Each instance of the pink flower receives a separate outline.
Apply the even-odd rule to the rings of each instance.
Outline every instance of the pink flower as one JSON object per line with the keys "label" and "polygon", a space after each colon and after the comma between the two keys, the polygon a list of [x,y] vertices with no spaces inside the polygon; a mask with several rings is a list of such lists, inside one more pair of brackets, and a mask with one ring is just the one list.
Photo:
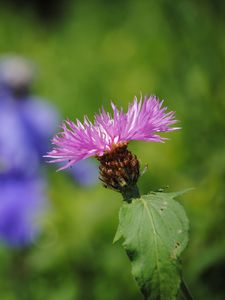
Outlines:
{"label": "pink flower", "polygon": [[53,138],[52,142],[55,148],[45,156],[53,159],[49,162],[68,162],[60,169],[64,169],[74,164],[83,159],[93,156],[100,157],[114,149],[116,145],[127,143],[132,140],[141,140],[155,142],[163,142],[164,138],[158,134],[162,132],[173,131],[179,129],[178,127],[169,127],[177,122],[174,118],[175,116],[175,112],[167,112],[167,107],[162,107],[164,101],[160,101],[154,96],[147,98],[146,96],[142,104],[142,100],[138,101],[135,96],[134,102],[130,104],[126,113],[121,109],[119,110],[112,102],[113,116],[102,108],[99,114],[95,115],[94,124],[85,116],[83,124],[77,119],[76,123],[68,120],[61,126],[62,131]]}

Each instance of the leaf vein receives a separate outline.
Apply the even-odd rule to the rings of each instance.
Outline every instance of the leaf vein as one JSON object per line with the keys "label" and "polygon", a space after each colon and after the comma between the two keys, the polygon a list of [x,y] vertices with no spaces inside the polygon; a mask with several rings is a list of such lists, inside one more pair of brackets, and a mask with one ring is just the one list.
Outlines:
{"label": "leaf vein", "polygon": [[159,289],[161,295],[161,289],[160,272],[159,259],[158,255],[158,251],[157,234],[156,229],[153,217],[151,211],[150,211],[146,202],[144,199],[141,199],[141,200],[143,203],[145,209],[146,209],[148,217],[149,217],[150,222],[153,229],[154,242],[155,246],[155,250],[156,264],[158,276],[159,282]]}

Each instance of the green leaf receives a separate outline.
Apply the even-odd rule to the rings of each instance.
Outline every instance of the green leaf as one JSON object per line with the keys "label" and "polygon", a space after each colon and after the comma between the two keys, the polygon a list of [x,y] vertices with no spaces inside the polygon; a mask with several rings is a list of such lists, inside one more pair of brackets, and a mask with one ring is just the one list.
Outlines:
{"label": "green leaf", "polygon": [[138,199],[134,199],[131,204],[124,203],[120,210],[119,217],[119,226],[113,242],[117,241],[122,236],[124,240],[123,245],[132,264],[132,273],[146,299],[156,300],[171,300],[176,299],[180,284],[181,279],[181,266],[179,258],[181,254],[187,245],[188,237],[189,222],[182,206],[172,198],[183,193],[176,193],[166,193],[158,192],[143,196]]}

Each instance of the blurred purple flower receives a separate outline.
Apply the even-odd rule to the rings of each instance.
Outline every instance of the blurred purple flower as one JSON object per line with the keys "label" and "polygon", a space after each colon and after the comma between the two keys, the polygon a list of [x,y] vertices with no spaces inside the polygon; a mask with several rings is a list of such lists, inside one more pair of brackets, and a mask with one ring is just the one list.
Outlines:
{"label": "blurred purple flower", "polygon": [[[50,135],[54,133],[58,120],[58,115],[52,107],[45,103],[37,99],[31,98],[16,102],[10,95],[3,97],[5,98],[0,97],[0,121],[2,125],[2,128],[0,132],[0,173],[16,172],[31,174],[35,173],[39,169],[42,156],[48,148],[49,144],[48,140]],[[29,161],[29,167],[27,164]]]}
{"label": "blurred purple flower", "polygon": [[[30,96],[29,88],[34,78],[34,68],[33,64],[26,60],[18,57],[7,57],[1,60],[0,65],[0,120],[1,124],[0,139],[0,173],[7,173],[16,174],[20,173],[30,175],[39,172],[41,160],[43,156],[49,149],[49,139],[55,132],[59,122],[59,116],[54,107],[39,98]],[[97,182],[97,168],[92,162],[88,161],[70,170],[71,176],[81,185],[87,186],[89,184],[91,185]]]}
{"label": "blurred purple flower", "polygon": [[41,226],[40,218],[47,205],[45,194],[45,183],[38,178],[25,178],[22,177],[18,178],[8,178],[6,179],[0,178],[0,192],[1,190],[0,199],[0,239],[9,245],[14,246],[24,246],[32,243],[40,232]]}
{"label": "blurred purple flower", "polygon": [[[0,122],[1,126],[0,135],[0,240],[4,241],[8,244],[14,246],[23,246],[32,242],[37,236],[40,230],[40,225],[37,219],[41,212],[45,210],[48,203],[45,194],[45,187],[44,180],[40,181],[41,166],[42,158],[44,153],[49,150],[49,138],[55,133],[59,119],[58,113],[52,106],[38,98],[30,96],[30,86],[33,80],[33,74],[29,66],[26,65],[27,61],[23,59],[17,58],[13,58],[9,58],[0,62]],[[84,162],[69,171],[70,175],[81,185],[85,186],[97,183],[97,167],[91,162]]]}
{"label": "blurred purple flower", "polygon": [[91,186],[95,185],[98,179],[98,168],[95,162],[90,159],[86,160],[85,160],[78,162],[74,167],[73,165],[70,169],[70,172],[75,179],[80,185],[85,186]]}

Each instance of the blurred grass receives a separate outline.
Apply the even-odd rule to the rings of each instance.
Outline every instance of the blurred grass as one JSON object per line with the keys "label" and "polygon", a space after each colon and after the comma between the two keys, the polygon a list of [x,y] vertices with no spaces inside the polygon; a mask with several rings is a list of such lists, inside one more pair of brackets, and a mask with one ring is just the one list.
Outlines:
{"label": "blurred grass", "polygon": [[[41,78],[36,88],[36,93],[48,99],[58,107],[63,117],[82,118],[84,114],[91,116],[102,105],[109,109],[109,100],[113,100],[120,106],[126,107],[135,95],[155,94],[162,99],[166,99],[169,109],[176,110],[182,128],[180,132],[168,134],[171,140],[164,144],[137,142],[132,143],[130,148],[137,154],[143,165],[149,164],[149,171],[141,178],[140,185],[142,192],[148,192],[168,185],[170,190],[177,190],[189,187],[197,188],[181,199],[191,220],[190,245],[184,256],[184,274],[196,299],[224,299],[225,293],[221,277],[225,270],[224,197],[225,163],[224,117],[225,107],[224,63],[225,57],[225,31],[224,4],[220,1],[130,1],[104,2],[105,1],[75,1],[69,8],[62,22],[51,26],[41,23],[30,9],[16,10],[2,4],[0,12],[0,45],[1,53],[17,53],[33,59],[39,66]],[[27,250],[15,251],[0,247],[0,294],[2,300],[27,299],[38,300],[47,298],[51,300],[90,299],[142,299],[131,276],[128,260],[120,246],[111,244],[116,228],[118,211],[121,201],[120,196],[99,186],[86,190],[78,189],[65,175],[49,170],[49,191],[52,201],[52,210],[44,220],[45,230],[40,240]]]}

